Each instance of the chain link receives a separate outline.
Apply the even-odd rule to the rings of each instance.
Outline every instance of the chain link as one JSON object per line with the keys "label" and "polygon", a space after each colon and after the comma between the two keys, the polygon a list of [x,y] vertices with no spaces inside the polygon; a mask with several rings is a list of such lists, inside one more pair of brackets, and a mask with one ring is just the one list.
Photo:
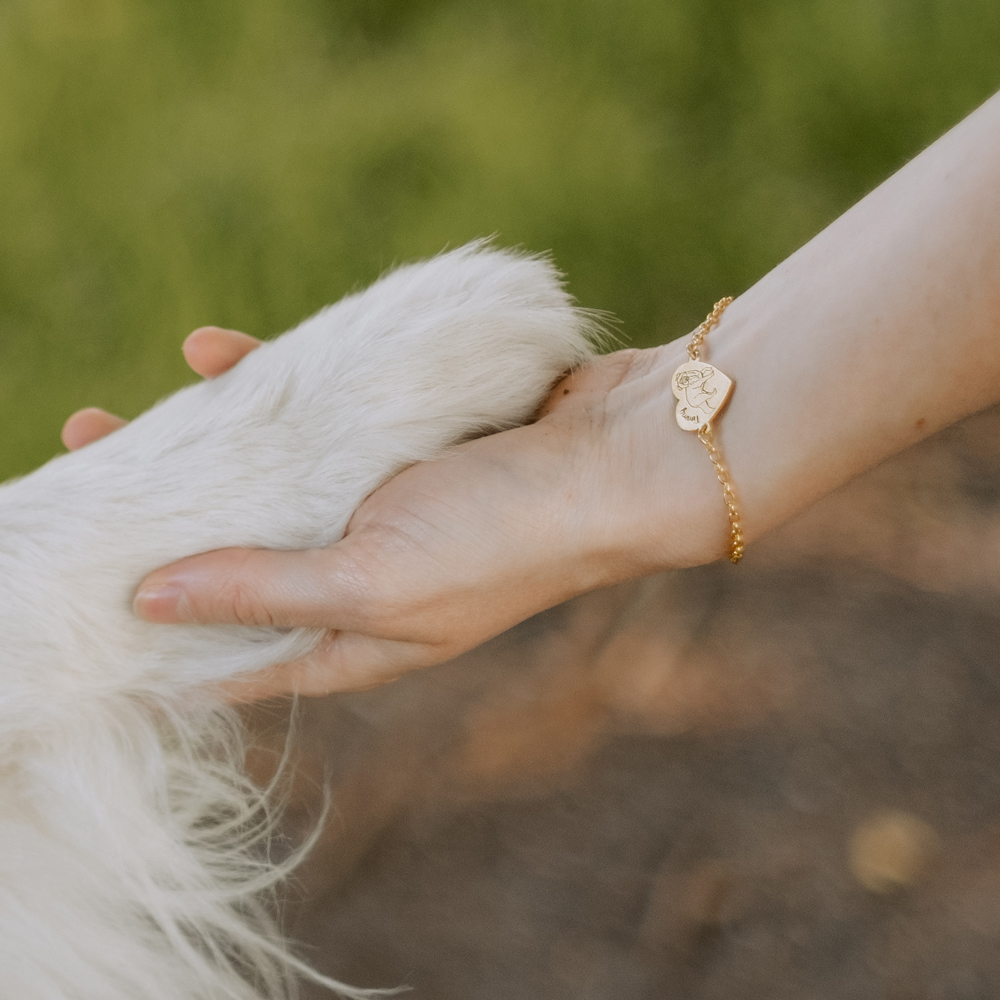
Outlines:
{"label": "chain link", "polygon": [[691,361],[700,360],[700,348],[706,336],[718,323],[724,311],[733,301],[733,297],[724,297],[715,304],[711,312],[693,333],[692,339],[687,348],[688,356]]}
{"label": "chain link", "polygon": [[723,488],[723,497],[727,508],[731,534],[728,557],[735,566],[743,556],[744,548],[740,517],[731,480],[714,441],[714,436],[710,422],[699,428],[697,434],[707,451],[716,471],[717,477]]}
{"label": "chain link", "polygon": [[[698,429],[697,435],[707,451],[715,469],[718,479],[723,488],[723,496],[727,509],[730,528],[730,543],[727,555],[733,564],[737,564],[743,556],[744,546],[740,516],[731,478],[715,443],[711,423],[706,423]],[[688,356],[691,361],[699,361],[701,345],[709,332],[718,324],[723,313],[733,300],[730,296],[717,301],[711,312],[695,331],[687,348]]]}

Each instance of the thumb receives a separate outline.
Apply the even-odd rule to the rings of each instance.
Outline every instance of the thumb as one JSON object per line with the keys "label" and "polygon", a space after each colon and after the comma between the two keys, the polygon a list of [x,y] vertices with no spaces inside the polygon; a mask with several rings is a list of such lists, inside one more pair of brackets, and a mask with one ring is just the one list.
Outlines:
{"label": "thumb", "polygon": [[190,557],[153,572],[140,585],[132,602],[135,613],[149,622],[165,624],[236,624],[250,626],[304,627],[366,632],[371,623],[362,610],[371,603],[368,575],[352,555],[353,547],[348,539],[327,548],[292,551],[228,548]]}

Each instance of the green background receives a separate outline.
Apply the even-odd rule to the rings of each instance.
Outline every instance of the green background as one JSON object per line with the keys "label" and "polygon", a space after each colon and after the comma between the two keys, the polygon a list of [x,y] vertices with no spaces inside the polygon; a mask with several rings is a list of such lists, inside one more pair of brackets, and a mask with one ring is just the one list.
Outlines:
{"label": "green background", "polygon": [[100,405],[131,417],[190,378],[177,349],[186,331],[209,322],[270,336],[396,263],[494,232],[502,243],[552,251],[580,302],[620,316],[623,338],[640,345],[664,341],[691,329],[718,296],[742,290],[1000,86],[1000,4],[993,0],[212,0],[0,0],[0,478],[28,470],[57,451],[59,425],[78,406]]}

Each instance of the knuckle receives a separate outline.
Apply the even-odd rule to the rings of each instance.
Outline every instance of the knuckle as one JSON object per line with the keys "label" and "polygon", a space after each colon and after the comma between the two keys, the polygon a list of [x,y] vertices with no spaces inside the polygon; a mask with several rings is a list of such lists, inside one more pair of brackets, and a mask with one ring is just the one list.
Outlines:
{"label": "knuckle", "polygon": [[255,592],[237,579],[230,584],[227,600],[233,618],[236,623],[245,626],[261,626],[270,627],[274,625],[274,618]]}

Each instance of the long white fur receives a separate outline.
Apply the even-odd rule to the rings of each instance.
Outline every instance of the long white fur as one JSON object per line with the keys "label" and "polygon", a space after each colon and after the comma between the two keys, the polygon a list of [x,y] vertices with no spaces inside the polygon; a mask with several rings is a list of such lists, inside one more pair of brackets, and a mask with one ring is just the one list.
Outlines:
{"label": "long white fur", "polygon": [[362,499],[393,473],[462,439],[526,421],[558,375],[586,359],[593,323],[572,304],[547,261],[476,244],[392,272],[367,290],[344,299],[248,356],[223,377],[182,390],[120,431],[0,489],[0,997],[11,1000],[239,1000],[294,997],[296,976],[307,972],[275,930],[266,893],[296,859],[278,866],[267,859],[266,840],[273,823],[267,794],[243,777],[241,731],[233,713],[200,685],[300,656],[317,640],[316,632],[257,628],[154,626],[136,619],[129,607],[136,583],[153,568],[192,553],[228,546],[299,548],[333,543]]}

